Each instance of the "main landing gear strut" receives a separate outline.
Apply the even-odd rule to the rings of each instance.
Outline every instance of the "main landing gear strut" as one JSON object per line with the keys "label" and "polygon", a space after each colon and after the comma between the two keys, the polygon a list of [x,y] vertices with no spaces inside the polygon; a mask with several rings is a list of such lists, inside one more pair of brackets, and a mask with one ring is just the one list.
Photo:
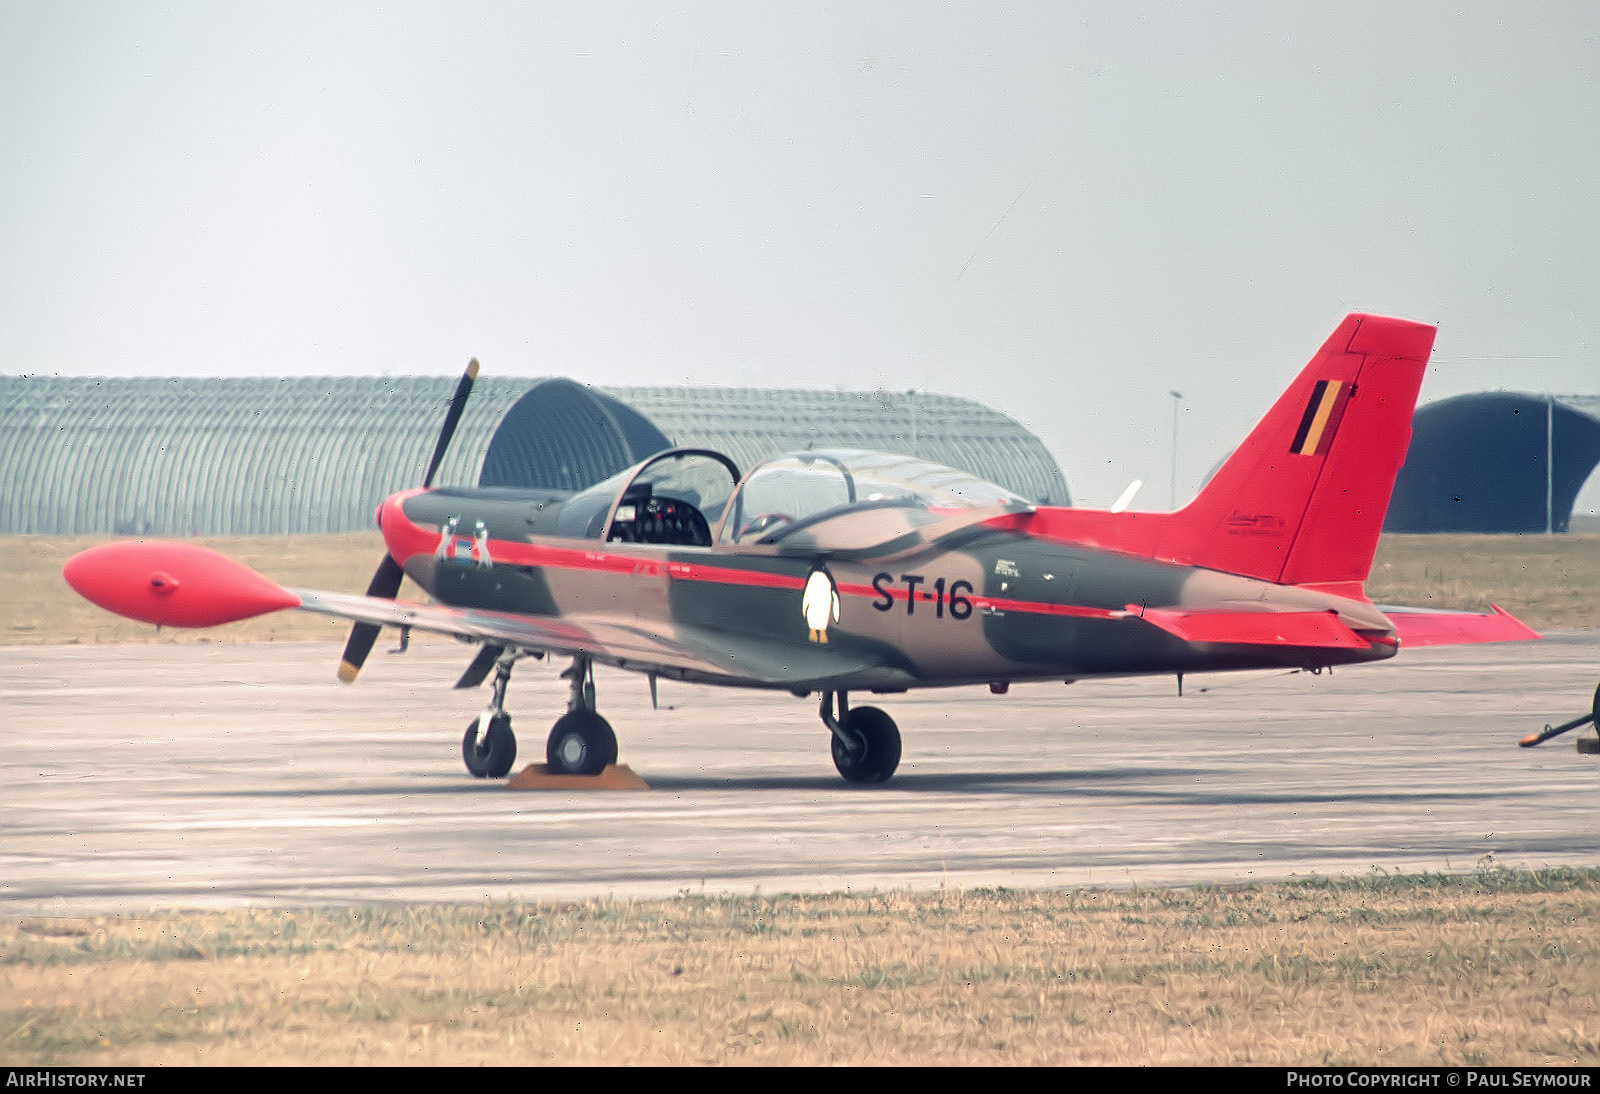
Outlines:
{"label": "main landing gear strut", "polygon": [[616,762],[618,749],[616,738],[610,724],[596,712],[592,663],[586,655],[575,655],[571,666],[562,676],[570,681],[569,711],[554,723],[547,742],[546,756],[549,769],[554,774],[595,775]]}
{"label": "main landing gear strut", "polygon": [[875,707],[849,708],[847,691],[823,692],[819,716],[832,734],[831,751],[836,768],[846,781],[855,784],[885,783],[896,770],[901,756],[901,738],[896,724],[888,714]]}
{"label": "main landing gear strut", "polygon": [[[570,668],[562,676],[571,682],[568,712],[555,723],[547,740],[546,759],[551,774],[595,775],[616,761],[618,745],[610,724],[595,711],[595,692],[592,665],[588,656],[576,655]],[[463,758],[469,774],[482,778],[503,778],[510,772],[517,751],[510,716],[503,707],[513,665],[522,654],[508,649],[495,658],[492,698],[481,715],[469,725],[462,743]]]}

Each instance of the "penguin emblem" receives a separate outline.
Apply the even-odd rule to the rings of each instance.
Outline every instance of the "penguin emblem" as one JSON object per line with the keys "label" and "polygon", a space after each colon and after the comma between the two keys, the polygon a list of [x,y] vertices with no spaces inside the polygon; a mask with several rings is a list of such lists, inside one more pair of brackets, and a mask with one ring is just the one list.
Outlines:
{"label": "penguin emblem", "polygon": [[812,643],[828,643],[827,631],[830,621],[837,622],[840,617],[840,600],[835,582],[825,563],[820,560],[814,563],[808,575],[804,589],[801,608],[809,630],[809,639]]}

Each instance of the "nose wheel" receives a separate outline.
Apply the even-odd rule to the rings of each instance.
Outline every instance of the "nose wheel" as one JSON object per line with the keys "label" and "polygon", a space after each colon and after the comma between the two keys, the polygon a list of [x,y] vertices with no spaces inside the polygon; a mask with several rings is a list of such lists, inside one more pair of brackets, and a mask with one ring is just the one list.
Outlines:
{"label": "nose wheel", "polygon": [[491,700],[483,713],[469,725],[462,743],[463,760],[469,773],[476,778],[504,778],[509,772],[516,757],[516,741],[511,726],[511,719],[504,709],[505,695],[513,665],[520,655],[516,652],[502,650],[494,662],[495,676]]}
{"label": "nose wheel", "polygon": [[468,727],[462,743],[463,758],[469,773],[478,778],[503,778],[508,774],[515,760],[516,744],[509,715],[502,713],[489,718],[487,733],[480,730],[484,718],[475,719]]}

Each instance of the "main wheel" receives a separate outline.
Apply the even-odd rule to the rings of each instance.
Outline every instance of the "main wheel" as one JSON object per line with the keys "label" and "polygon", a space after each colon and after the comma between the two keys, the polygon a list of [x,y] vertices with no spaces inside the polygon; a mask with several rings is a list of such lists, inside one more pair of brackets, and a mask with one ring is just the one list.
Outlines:
{"label": "main wheel", "polygon": [[480,719],[474,720],[468,727],[462,743],[463,758],[469,773],[478,778],[502,778],[511,770],[516,754],[516,743],[509,716],[502,714],[491,719],[488,733],[479,734]]}
{"label": "main wheel", "polygon": [[841,726],[845,734],[855,744],[854,748],[849,747],[835,734],[832,739],[832,755],[836,768],[846,781],[855,784],[883,783],[895,772],[901,757],[901,739],[897,726],[891,717],[876,707],[859,707],[849,711]]}
{"label": "main wheel", "polygon": [[613,730],[605,719],[591,711],[575,710],[561,717],[552,728],[547,744],[547,764],[553,774],[597,775],[607,766],[616,762],[618,747]]}

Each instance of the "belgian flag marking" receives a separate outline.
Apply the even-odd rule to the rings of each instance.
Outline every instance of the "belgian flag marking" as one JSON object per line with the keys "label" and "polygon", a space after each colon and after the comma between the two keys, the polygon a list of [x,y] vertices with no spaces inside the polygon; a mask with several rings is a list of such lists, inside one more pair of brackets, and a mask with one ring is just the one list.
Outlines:
{"label": "belgian flag marking", "polygon": [[1343,382],[1334,380],[1319,380],[1315,386],[1291,446],[1291,453],[1303,455],[1324,455],[1331,443],[1344,409],[1345,399],[1341,398],[1344,386]]}

